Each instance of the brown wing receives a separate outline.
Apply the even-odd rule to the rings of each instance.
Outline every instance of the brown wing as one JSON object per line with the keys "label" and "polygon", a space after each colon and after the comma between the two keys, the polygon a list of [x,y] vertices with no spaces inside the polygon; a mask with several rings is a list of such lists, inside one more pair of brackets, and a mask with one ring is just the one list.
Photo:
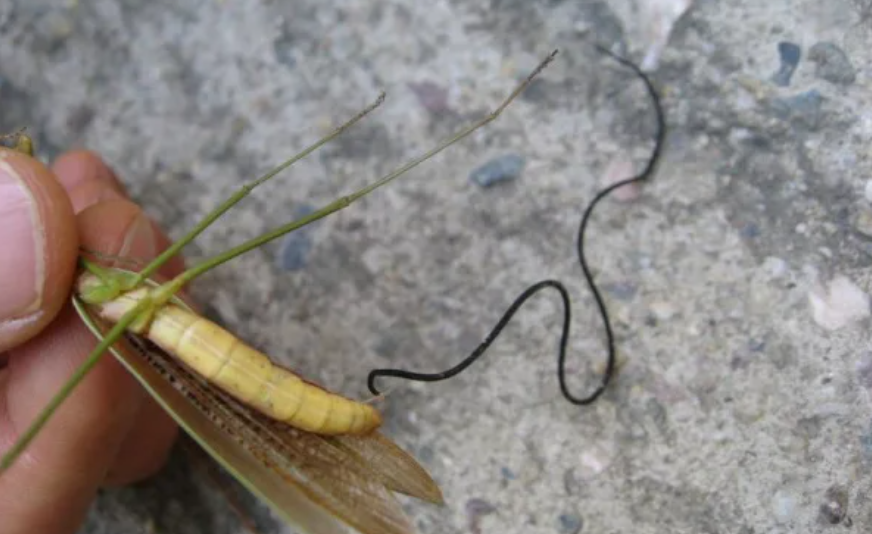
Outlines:
{"label": "brown wing", "polygon": [[340,445],[359,458],[359,462],[366,464],[389,490],[400,493],[436,504],[444,505],[444,499],[441,491],[435,482],[413,457],[388,438],[378,433],[374,433],[368,436],[341,436],[336,438]]}
{"label": "brown wing", "polygon": [[[343,523],[365,534],[411,534],[413,529],[391,491],[400,492],[433,502],[442,502],[441,493],[433,480],[413,458],[383,435],[329,437],[304,432],[270,419],[243,405],[191,373],[168,354],[138,336],[127,335],[124,343],[117,343],[112,351],[155,398],[194,439],[245,486],[272,505],[289,523],[310,534],[338,534],[347,530]],[[93,324],[88,325],[103,331],[91,314],[86,314]]]}
{"label": "brown wing", "polygon": [[[365,534],[407,534],[414,531],[385,481],[399,478],[405,482],[396,486],[411,488],[407,493],[416,493],[415,487],[435,487],[435,483],[417,463],[398,447],[384,447],[388,440],[378,434],[357,439],[371,444],[369,457],[353,453],[363,447],[356,448],[341,445],[343,439],[308,433],[270,419],[242,404],[188,371],[167,354],[147,341],[134,338],[143,356],[165,376],[170,377],[178,389],[185,393],[207,417],[266,467],[282,478],[290,485],[294,485],[314,502],[330,511],[340,519]],[[407,468],[413,466],[417,469],[394,475],[379,472],[381,467]],[[378,458],[380,462],[371,462],[369,458]]]}

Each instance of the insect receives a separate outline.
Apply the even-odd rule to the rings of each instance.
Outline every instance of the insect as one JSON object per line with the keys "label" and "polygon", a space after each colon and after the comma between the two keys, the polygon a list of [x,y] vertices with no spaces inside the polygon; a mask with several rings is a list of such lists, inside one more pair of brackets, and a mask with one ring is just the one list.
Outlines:
{"label": "insect", "polygon": [[[496,119],[506,108],[557,55],[555,50],[490,114],[373,183],[310,214],[206,260],[162,285],[151,280],[152,274],[253,189],[344,132],[383,102],[383,96],[337,129],[255,181],[248,184],[204,218],[202,222],[138,272],[103,266],[82,256],[82,269],[72,301],[80,316],[100,340],[93,352],[0,461],[0,475],[13,464],[54,412],[109,349],[190,436],[250,490],[268,502],[290,523],[305,532],[330,534],[344,531],[343,523],[367,534],[402,534],[413,531],[391,492],[403,493],[429,502],[442,503],[442,494],[430,475],[408,454],[376,430],[382,421],[374,407],[331,393],[279,367],[223,329],[195,314],[176,296],[183,287],[203,273],[261,245],[344,208]],[[31,148],[20,140],[18,148],[30,152]]]}

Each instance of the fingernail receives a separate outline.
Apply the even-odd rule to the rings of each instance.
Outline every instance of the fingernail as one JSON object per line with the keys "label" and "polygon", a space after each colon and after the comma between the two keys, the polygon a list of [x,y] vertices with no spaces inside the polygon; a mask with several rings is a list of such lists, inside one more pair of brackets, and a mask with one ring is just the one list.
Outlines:
{"label": "fingernail", "polygon": [[44,233],[39,216],[36,202],[29,188],[8,162],[0,160],[0,243],[3,249],[0,259],[0,321],[23,316],[38,310],[41,305],[45,271],[44,246]]}
{"label": "fingernail", "polygon": [[144,213],[140,213],[134,220],[129,227],[126,233],[120,249],[117,255],[123,258],[150,260],[156,256],[156,241],[153,227],[149,218]]}

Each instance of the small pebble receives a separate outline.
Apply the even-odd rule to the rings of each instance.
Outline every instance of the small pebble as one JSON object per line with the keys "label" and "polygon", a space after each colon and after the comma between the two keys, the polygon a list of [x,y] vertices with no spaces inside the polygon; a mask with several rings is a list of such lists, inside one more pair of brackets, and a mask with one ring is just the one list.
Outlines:
{"label": "small pebble", "polygon": [[290,271],[297,271],[305,268],[308,256],[313,247],[313,243],[309,234],[302,229],[300,229],[286,236],[282,243],[280,253],[280,265],[283,270]]}
{"label": "small pebble", "polygon": [[449,110],[448,99],[448,90],[444,87],[430,81],[420,82],[410,82],[407,85],[417,98],[420,104],[428,111],[432,113],[439,113]]}
{"label": "small pebble", "polygon": [[563,513],[558,518],[558,531],[562,534],[578,534],[583,529],[583,520],[577,513]]}
{"label": "small pebble", "polygon": [[819,91],[814,89],[786,98],[775,98],[770,101],[770,107],[775,115],[784,120],[795,120],[811,128],[815,128],[819,125],[822,118],[822,111],[823,97]]}
{"label": "small pebble", "polygon": [[660,321],[665,321],[671,319],[676,313],[675,307],[671,303],[664,301],[658,301],[650,304],[649,309],[655,318]]}
{"label": "small pebble", "polygon": [[513,154],[507,154],[493,159],[474,170],[470,175],[470,179],[478,185],[482,187],[489,187],[501,182],[511,181],[517,178],[521,173],[525,165],[525,158],[521,156]]}
{"label": "small pebble", "polygon": [[[608,165],[603,175],[602,186],[607,187],[619,182],[633,177],[634,173],[633,165],[631,161],[625,157],[619,155],[612,159]],[[613,191],[611,197],[620,202],[630,202],[636,200],[641,194],[641,188],[637,181],[623,186]]]}
{"label": "small pebble", "polygon": [[854,218],[854,229],[860,233],[868,237],[872,237],[872,209],[861,209]]}
{"label": "small pebble", "polygon": [[[311,234],[312,226],[307,226],[292,232],[284,237],[279,252],[278,264],[283,270],[290,271],[295,271],[303,269],[306,265],[308,257],[314,245]],[[315,208],[308,205],[303,205],[292,211],[294,218],[301,218],[314,212]]]}
{"label": "small pebble", "polygon": [[778,48],[780,63],[779,70],[770,79],[777,85],[783,87],[789,86],[791,78],[800,60],[801,54],[801,49],[799,45],[785,41],[778,43]]}
{"label": "small pebble", "polygon": [[741,228],[739,232],[741,237],[749,239],[752,239],[760,236],[761,232],[759,226],[755,223],[751,222],[746,224]]}
{"label": "small pebble", "polygon": [[863,452],[867,460],[868,461],[872,461],[872,423],[860,437],[860,443],[863,449]]}
{"label": "small pebble", "polygon": [[748,341],[748,350],[752,352],[761,352],[765,350],[766,346],[766,342],[762,340],[758,340],[753,338]]}
{"label": "small pebble", "polygon": [[597,447],[581,453],[579,475],[583,479],[590,479],[599,475],[609,467],[611,460],[604,451]]}
{"label": "small pebble", "polygon": [[841,523],[846,519],[849,500],[849,496],[846,488],[837,485],[828,488],[825,495],[823,504],[821,504],[819,511],[819,519],[825,524],[836,525]]}
{"label": "small pebble", "polygon": [[508,480],[514,480],[518,477],[517,476],[510,468],[504,466],[500,469],[502,477]]}
{"label": "small pebble", "polygon": [[864,195],[867,201],[871,203],[872,203],[872,180],[868,180],[865,185],[864,191]]}
{"label": "small pebble", "polygon": [[292,69],[296,67],[297,61],[295,52],[299,43],[297,38],[291,34],[289,30],[284,29],[280,35],[273,41],[273,50],[276,60],[281,64]]}
{"label": "small pebble", "polygon": [[837,276],[828,285],[826,289],[819,285],[811,290],[808,296],[814,320],[820,326],[828,330],[837,330],[870,316],[870,307],[869,296],[847,278],[843,276]]}
{"label": "small pebble", "polygon": [[633,299],[637,292],[637,287],[633,284],[629,282],[615,282],[617,283],[605,284],[603,285],[603,289],[616,299],[624,301],[629,301]]}
{"label": "small pebble", "polygon": [[819,42],[812,46],[808,55],[809,60],[815,63],[815,75],[834,84],[845,85],[849,85],[855,82],[856,78],[855,70],[850,60],[845,52],[835,44],[831,42]]}

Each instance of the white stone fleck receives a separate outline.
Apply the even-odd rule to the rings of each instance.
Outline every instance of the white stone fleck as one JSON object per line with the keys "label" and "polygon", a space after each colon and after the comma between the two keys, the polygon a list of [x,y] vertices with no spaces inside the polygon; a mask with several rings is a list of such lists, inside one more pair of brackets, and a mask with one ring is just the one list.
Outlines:
{"label": "white stone fleck", "polygon": [[845,327],[870,315],[870,304],[868,295],[845,276],[837,276],[828,285],[826,289],[818,284],[811,289],[808,296],[814,320],[820,326],[828,330],[837,330]]}

